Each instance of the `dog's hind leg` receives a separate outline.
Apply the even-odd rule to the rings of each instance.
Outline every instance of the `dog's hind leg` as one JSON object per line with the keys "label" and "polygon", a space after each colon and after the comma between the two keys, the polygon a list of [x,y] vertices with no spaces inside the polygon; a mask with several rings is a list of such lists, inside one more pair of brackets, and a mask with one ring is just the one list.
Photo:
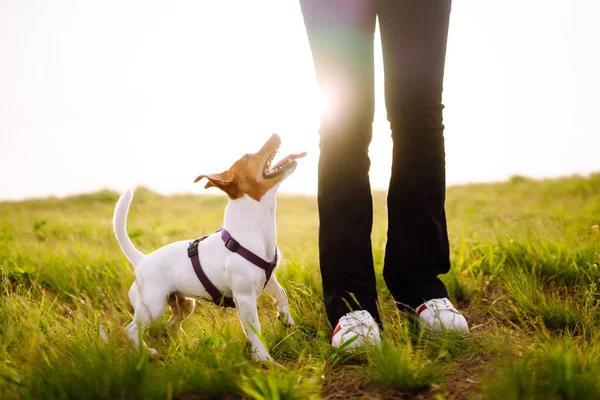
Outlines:
{"label": "dog's hind leg", "polygon": [[[159,353],[155,349],[149,348],[141,338],[144,331],[163,315],[166,308],[167,298],[167,294],[145,288],[143,292],[135,281],[129,292],[129,296],[134,309],[134,316],[133,320],[125,329],[130,340],[137,349],[140,349],[140,343],[142,348],[149,352],[151,356],[155,356]],[[151,297],[147,293],[152,293]]]}
{"label": "dog's hind leg", "polygon": [[169,295],[168,300],[168,304],[170,308],[172,314],[168,322],[169,327],[175,332],[183,332],[181,326],[181,322],[186,318],[193,313],[196,303],[194,299],[185,297],[179,293],[176,292]]}
{"label": "dog's hind leg", "polygon": [[273,273],[265,288],[265,290],[274,300],[278,310],[278,318],[283,325],[289,327],[294,326],[294,322],[289,312],[288,303],[288,299],[286,293],[282,287],[279,283],[274,273]]}

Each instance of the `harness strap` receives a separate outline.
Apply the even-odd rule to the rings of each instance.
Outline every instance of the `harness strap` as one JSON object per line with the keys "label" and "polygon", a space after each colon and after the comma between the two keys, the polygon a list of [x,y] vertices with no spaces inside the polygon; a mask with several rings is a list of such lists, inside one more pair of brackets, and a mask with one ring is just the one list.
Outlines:
{"label": "harness strap", "polygon": [[207,235],[193,241],[188,247],[187,251],[195,272],[201,283],[213,299],[213,303],[226,307],[235,307],[235,304],[232,298],[223,297],[220,292],[209,279],[205,273],[201,265],[198,254],[198,246],[200,242],[207,238]]}
{"label": "harness strap", "polygon": [[[270,262],[263,259],[243,246],[236,240],[223,227],[216,232],[221,232],[221,237],[226,248],[232,252],[236,253],[256,266],[264,270],[266,276],[265,287],[268,282],[278,261],[278,255],[277,246],[275,249],[275,259]],[[227,307],[236,307],[232,298],[223,296],[206,275],[201,265],[198,254],[198,244],[209,236],[204,236],[193,241],[189,246],[187,251],[195,272],[201,283],[213,299],[215,304]]]}
{"label": "harness strap", "polygon": [[223,228],[221,228],[221,237],[227,249],[238,254],[245,259],[265,271],[266,278],[265,285],[267,284],[278,261],[278,255],[277,246],[275,249],[275,257],[273,261],[269,262],[265,260],[243,246],[231,236],[229,232]]}

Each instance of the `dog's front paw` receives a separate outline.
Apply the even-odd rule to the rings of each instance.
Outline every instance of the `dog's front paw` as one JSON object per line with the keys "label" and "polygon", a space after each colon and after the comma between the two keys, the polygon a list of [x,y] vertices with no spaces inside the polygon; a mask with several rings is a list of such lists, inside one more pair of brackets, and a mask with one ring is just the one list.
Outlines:
{"label": "dog's front paw", "polygon": [[291,327],[295,326],[295,324],[290,314],[288,313],[278,313],[278,318],[282,324],[286,327]]}
{"label": "dog's front paw", "polygon": [[267,351],[263,349],[253,349],[255,350],[251,350],[250,355],[252,360],[256,362],[274,362],[273,358],[269,355]]}
{"label": "dog's front paw", "polygon": [[150,359],[157,359],[159,355],[158,351],[153,348],[147,348],[147,349]]}

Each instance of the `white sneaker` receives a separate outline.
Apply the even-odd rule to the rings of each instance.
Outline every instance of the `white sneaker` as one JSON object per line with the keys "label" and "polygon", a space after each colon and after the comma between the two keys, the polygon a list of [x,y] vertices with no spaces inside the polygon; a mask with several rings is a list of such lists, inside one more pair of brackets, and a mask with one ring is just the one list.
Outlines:
{"label": "white sneaker", "polygon": [[417,315],[419,319],[428,329],[440,331],[449,330],[459,332],[465,334],[469,332],[468,324],[465,318],[452,304],[447,298],[440,298],[436,299],[432,299],[420,305],[417,309]]}
{"label": "white sneaker", "polygon": [[364,310],[356,310],[348,313],[341,317],[334,329],[332,337],[332,347],[338,348],[351,339],[353,341],[343,348],[351,350],[363,348],[366,344],[371,345],[380,346],[381,342],[379,326],[369,312]]}

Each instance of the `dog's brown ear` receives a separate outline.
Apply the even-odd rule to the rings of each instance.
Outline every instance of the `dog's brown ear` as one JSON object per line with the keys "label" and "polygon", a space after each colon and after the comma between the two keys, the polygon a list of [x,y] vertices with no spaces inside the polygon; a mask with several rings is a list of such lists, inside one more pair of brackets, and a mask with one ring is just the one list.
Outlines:
{"label": "dog's brown ear", "polygon": [[235,178],[235,174],[228,170],[221,173],[215,174],[201,175],[196,178],[194,182],[198,182],[203,178],[207,178],[208,181],[204,188],[217,187],[229,195],[229,197],[233,199],[241,197],[242,195],[237,185],[237,181]]}

